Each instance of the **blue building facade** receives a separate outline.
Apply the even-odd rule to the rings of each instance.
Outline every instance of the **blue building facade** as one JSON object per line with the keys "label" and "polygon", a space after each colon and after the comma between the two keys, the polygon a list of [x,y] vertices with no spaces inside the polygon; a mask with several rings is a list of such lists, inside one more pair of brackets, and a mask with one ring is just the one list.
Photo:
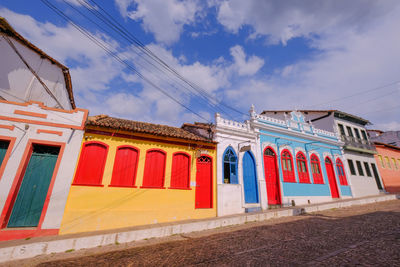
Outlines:
{"label": "blue building facade", "polygon": [[335,133],[314,128],[312,124],[305,122],[302,112],[291,111],[283,120],[256,114],[253,106],[250,111],[251,123],[258,135],[261,157],[262,170],[266,185],[268,205],[278,205],[289,206],[331,201],[335,199],[353,197],[343,163],[345,162],[342,149],[343,144]]}

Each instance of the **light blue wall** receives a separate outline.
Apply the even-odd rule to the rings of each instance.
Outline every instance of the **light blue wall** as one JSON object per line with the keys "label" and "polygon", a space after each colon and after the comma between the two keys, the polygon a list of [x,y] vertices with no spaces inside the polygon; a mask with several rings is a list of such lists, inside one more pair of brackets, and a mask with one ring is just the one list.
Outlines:
{"label": "light blue wall", "polygon": [[[340,153],[340,147],[313,140],[311,134],[309,139],[292,136],[288,129],[288,134],[277,133],[260,130],[260,139],[261,153],[263,153],[262,144],[265,142],[273,143],[279,148],[285,144],[292,148],[292,154],[293,166],[295,171],[296,183],[288,182],[283,182],[283,175],[279,151],[276,151],[279,170],[279,174],[281,182],[283,194],[284,197],[295,196],[331,196],[324,160],[322,157],[325,152],[331,155],[330,157],[335,166],[334,170],[337,184],[342,196],[352,196],[350,186],[342,186],[339,181],[335,161],[333,155]],[[310,184],[304,183],[299,183],[297,169],[296,158],[295,160],[296,155],[293,155],[294,149],[299,147],[303,149],[307,152],[307,166],[311,182]],[[313,180],[310,165],[310,159],[308,153],[311,150],[317,150],[320,156],[320,165],[323,176],[324,184],[313,184]],[[313,143],[307,145],[305,143]],[[319,146],[324,144],[324,147]],[[263,159],[262,164],[264,165]]]}

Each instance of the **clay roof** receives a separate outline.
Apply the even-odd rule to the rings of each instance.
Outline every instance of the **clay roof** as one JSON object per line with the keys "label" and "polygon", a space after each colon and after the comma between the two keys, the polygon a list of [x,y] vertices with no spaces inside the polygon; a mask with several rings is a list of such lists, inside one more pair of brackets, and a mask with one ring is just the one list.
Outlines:
{"label": "clay roof", "polygon": [[[347,117],[355,119],[363,123],[364,124],[370,124],[370,121],[367,120],[358,116],[354,115],[338,110],[298,110],[296,111],[311,113],[331,112],[332,112],[339,115],[341,117]],[[265,110],[260,114],[262,115],[268,112],[291,112],[294,110]]]}
{"label": "clay roof", "polygon": [[11,37],[12,37],[16,40],[23,45],[24,45],[38,53],[40,56],[46,58],[54,64],[61,68],[63,72],[66,87],[72,108],[74,109],[76,108],[74,99],[73,95],[71,78],[70,76],[69,69],[65,66],[44,52],[36,46],[23,37],[17,32],[14,29],[8,22],[5,18],[1,17],[0,18],[0,32],[6,34]]}
{"label": "clay roof", "polygon": [[199,122],[196,122],[192,123],[186,123],[182,124],[181,128],[184,128],[185,126],[192,127],[200,128],[208,130],[209,129],[213,127],[213,125],[211,124]]}
{"label": "clay roof", "polygon": [[196,141],[201,141],[211,143],[215,143],[210,140],[199,136],[180,128],[165,125],[149,123],[111,117],[107,115],[98,115],[96,116],[90,116],[86,124],[88,126],[95,126],[113,129],[121,130],[130,131],[155,135],[160,136],[176,138],[191,140]]}
{"label": "clay roof", "polygon": [[375,129],[367,129],[368,132],[373,132],[384,133],[384,131]]}
{"label": "clay roof", "polygon": [[400,147],[399,147],[392,145],[380,142],[375,142],[377,141],[373,142],[375,146],[381,146],[393,149],[398,150],[400,151]]}

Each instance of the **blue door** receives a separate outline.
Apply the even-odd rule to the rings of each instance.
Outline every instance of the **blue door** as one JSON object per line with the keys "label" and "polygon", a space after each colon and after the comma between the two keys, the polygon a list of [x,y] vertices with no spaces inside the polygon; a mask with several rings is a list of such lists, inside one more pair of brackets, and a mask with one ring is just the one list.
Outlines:
{"label": "blue door", "polygon": [[244,154],[243,159],[243,181],[244,187],[245,203],[257,203],[259,202],[258,197],[258,190],[256,172],[255,160],[251,152],[248,151]]}

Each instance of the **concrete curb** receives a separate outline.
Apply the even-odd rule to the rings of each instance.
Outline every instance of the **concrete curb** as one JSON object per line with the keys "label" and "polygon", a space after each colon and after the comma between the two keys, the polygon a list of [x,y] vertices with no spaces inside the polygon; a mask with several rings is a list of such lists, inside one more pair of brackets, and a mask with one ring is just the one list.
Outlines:
{"label": "concrete curb", "polygon": [[50,241],[31,243],[22,245],[0,248],[0,262],[31,258],[39,255],[46,254],[59,253],[69,251],[108,245],[126,243],[151,238],[167,237],[176,234],[182,234],[228,226],[243,224],[249,222],[256,222],[276,218],[299,215],[305,213],[320,211],[336,208],[340,208],[358,205],[363,205],[378,202],[392,200],[396,200],[396,195],[384,195],[382,196],[376,196],[358,199],[349,199],[341,201],[289,208],[274,210],[251,214],[242,214],[233,216],[214,218],[206,220],[161,226],[108,234],[101,234],[89,236],[70,238]]}

